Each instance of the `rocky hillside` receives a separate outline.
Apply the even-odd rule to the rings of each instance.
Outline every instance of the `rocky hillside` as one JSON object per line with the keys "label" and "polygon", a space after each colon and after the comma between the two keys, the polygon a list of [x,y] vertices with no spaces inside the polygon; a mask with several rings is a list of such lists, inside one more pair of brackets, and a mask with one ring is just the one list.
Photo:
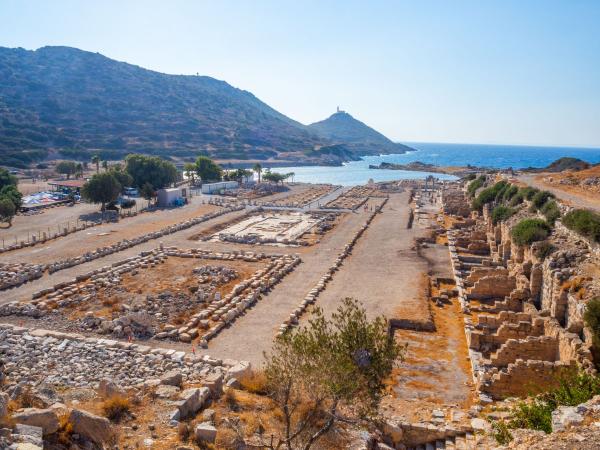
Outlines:
{"label": "rocky hillside", "polygon": [[[102,55],[67,47],[45,47],[35,50],[0,48],[0,164],[20,166],[50,156],[85,159],[98,151],[105,159],[117,159],[131,152],[142,152],[174,157],[196,157],[200,152],[222,160],[261,160],[335,164],[375,150],[375,145],[384,146],[379,151],[388,151],[394,144],[358,121],[345,123],[329,120],[322,122],[330,126],[305,126],[276,111],[250,93],[233,87],[226,82],[203,76],[167,75],[110,59]],[[356,124],[361,124],[360,130],[351,131]]]}
{"label": "rocky hillside", "polygon": [[338,111],[325,120],[309,125],[309,129],[313,131],[323,138],[328,139],[336,143],[342,143],[352,150],[361,154],[405,153],[406,151],[414,149],[402,144],[395,143],[380,133],[343,111]]}

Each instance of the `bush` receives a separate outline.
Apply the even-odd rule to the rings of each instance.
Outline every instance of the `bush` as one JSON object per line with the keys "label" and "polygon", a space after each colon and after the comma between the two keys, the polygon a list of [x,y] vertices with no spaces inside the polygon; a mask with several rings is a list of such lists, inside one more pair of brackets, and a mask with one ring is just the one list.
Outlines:
{"label": "bush", "polygon": [[519,245],[523,245],[530,244],[537,241],[545,240],[548,236],[550,229],[549,225],[544,220],[538,219],[523,219],[513,227],[511,231],[511,235],[514,241]]}
{"label": "bush", "polygon": [[548,191],[538,191],[531,199],[532,205],[537,209],[538,209],[542,208],[549,199],[554,198],[554,194]]}
{"label": "bush", "polygon": [[515,210],[511,208],[501,205],[494,207],[492,214],[492,221],[495,226],[498,223],[506,220],[512,216],[515,212]]}
{"label": "bush", "polygon": [[475,179],[476,178],[476,174],[471,173],[471,174],[466,175],[464,178],[465,181],[471,181]]}
{"label": "bush", "polygon": [[568,213],[563,217],[562,222],[566,227],[578,233],[587,238],[596,242],[600,242],[600,215],[587,210],[580,209],[578,210],[574,210]]}
{"label": "bush", "polygon": [[545,216],[546,220],[550,225],[554,225],[554,224],[561,216],[560,210],[556,201],[552,200],[546,202],[543,206],[541,210],[542,214]]}
{"label": "bush", "polygon": [[268,393],[267,378],[264,372],[252,372],[251,374],[243,377],[239,380],[241,387],[248,392],[255,394],[262,395],[267,395]]}
{"label": "bush", "polygon": [[552,433],[552,427],[551,416],[553,409],[549,404],[536,397],[534,400],[528,403],[524,402],[518,403],[513,413],[513,415],[509,425],[510,428],[523,428],[543,431],[547,433]]}
{"label": "bush", "polygon": [[128,415],[129,415],[131,409],[131,405],[129,399],[120,395],[114,395],[103,402],[102,407],[102,411],[105,417],[114,422],[118,422]]}
{"label": "bush", "polygon": [[500,181],[492,186],[485,189],[480,192],[472,204],[472,208],[475,210],[482,210],[483,205],[496,201],[498,197],[502,194],[509,184],[505,181]]}
{"label": "bush", "polygon": [[535,194],[539,192],[539,190],[535,188],[531,187],[525,187],[518,190],[521,195],[523,199],[530,200],[535,196]]}
{"label": "bush", "polygon": [[470,197],[474,196],[476,191],[483,186],[486,180],[486,176],[485,175],[481,175],[480,177],[470,182],[467,188],[467,192]]}
{"label": "bush", "polygon": [[509,185],[511,186],[504,190],[502,201],[507,202],[513,199],[517,193],[518,193],[519,189],[518,187],[514,185]]}

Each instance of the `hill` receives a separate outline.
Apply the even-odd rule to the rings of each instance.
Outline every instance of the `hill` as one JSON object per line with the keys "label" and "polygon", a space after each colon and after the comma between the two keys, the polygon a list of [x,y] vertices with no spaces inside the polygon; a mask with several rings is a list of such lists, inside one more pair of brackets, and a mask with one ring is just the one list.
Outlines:
{"label": "hill", "polygon": [[59,150],[69,156],[70,149],[87,150],[103,150],[105,154],[122,154],[135,151],[174,156],[198,155],[199,151],[219,158],[264,159],[278,157],[280,153],[301,152],[328,143],[305,127],[271,108],[250,93],[233,87],[225,82],[204,76],[166,75],[107,58],[99,54],[66,47],[45,47],[34,51],[0,48],[0,153],[8,153],[36,149]]}
{"label": "hill", "polygon": [[311,124],[308,128],[316,133],[323,138],[328,139],[336,143],[342,143],[347,147],[356,153],[363,154],[403,153],[413,149],[402,144],[395,143],[380,133],[343,111],[338,111],[325,120]]}

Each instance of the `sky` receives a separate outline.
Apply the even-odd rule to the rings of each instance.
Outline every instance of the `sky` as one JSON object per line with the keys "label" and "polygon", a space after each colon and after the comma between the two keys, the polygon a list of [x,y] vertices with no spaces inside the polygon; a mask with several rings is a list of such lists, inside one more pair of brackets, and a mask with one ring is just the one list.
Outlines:
{"label": "sky", "polygon": [[0,0],[0,46],[33,49],[48,45],[64,45],[101,53],[111,58],[165,73],[209,75],[248,91],[286,115],[306,124],[324,119],[334,112],[337,106],[398,142],[445,142],[600,147],[600,0],[572,0],[384,1],[278,0],[217,1],[181,0],[157,1]]}

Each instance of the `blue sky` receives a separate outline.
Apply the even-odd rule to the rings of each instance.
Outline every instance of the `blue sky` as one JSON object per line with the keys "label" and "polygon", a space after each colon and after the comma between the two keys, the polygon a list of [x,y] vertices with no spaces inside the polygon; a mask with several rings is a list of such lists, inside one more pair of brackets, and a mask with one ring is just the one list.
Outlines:
{"label": "blue sky", "polygon": [[209,75],[251,92],[281,112],[304,123],[322,120],[339,106],[395,140],[406,141],[591,146],[600,148],[600,0],[440,1],[234,1],[111,1],[48,1],[0,0],[0,46],[35,49],[45,45],[69,45],[166,73]]}

